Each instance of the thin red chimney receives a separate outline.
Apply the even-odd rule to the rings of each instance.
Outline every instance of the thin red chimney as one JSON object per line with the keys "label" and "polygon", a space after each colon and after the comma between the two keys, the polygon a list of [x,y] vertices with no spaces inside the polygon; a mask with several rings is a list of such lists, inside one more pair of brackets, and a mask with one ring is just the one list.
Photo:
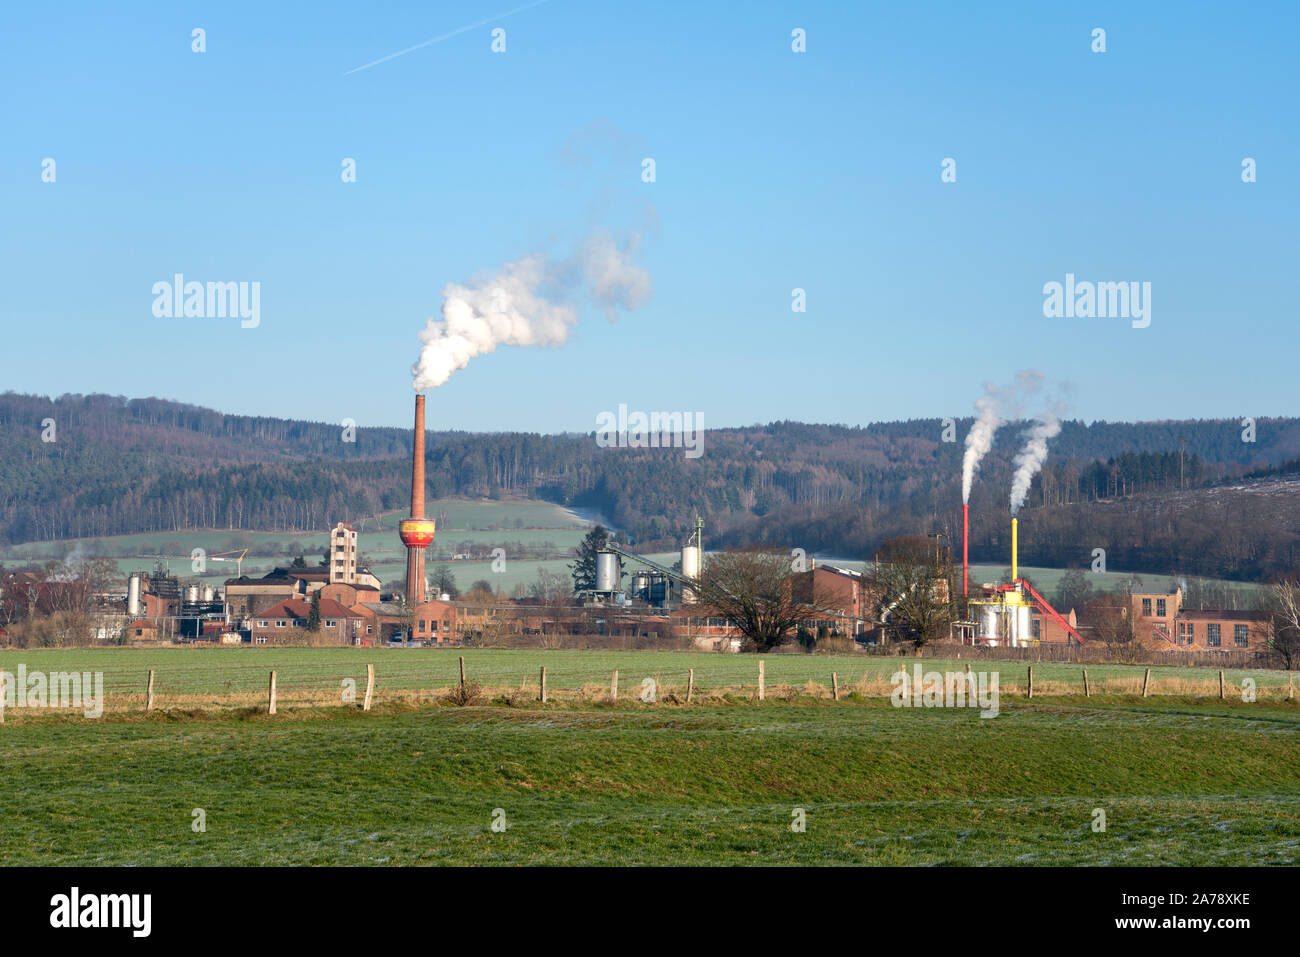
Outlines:
{"label": "thin red chimney", "polygon": [[965,502],[963,505],[963,597],[968,596],[968,520],[969,506]]}

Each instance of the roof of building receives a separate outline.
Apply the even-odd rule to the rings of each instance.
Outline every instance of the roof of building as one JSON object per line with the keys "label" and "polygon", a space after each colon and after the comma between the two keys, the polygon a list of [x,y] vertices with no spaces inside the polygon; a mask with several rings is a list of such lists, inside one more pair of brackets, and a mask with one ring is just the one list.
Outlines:
{"label": "roof of building", "polygon": [[272,572],[260,577],[254,577],[246,575],[226,580],[224,584],[229,586],[271,585],[275,584],[296,585],[296,580],[288,575],[285,570],[277,568]]}
{"label": "roof of building", "polygon": [[306,581],[328,581],[330,573],[328,569],[322,568],[297,569],[291,568],[286,571],[289,577]]}
{"label": "roof of building", "polygon": [[813,565],[811,570],[816,571],[824,571],[856,579],[863,579],[865,575],[860,571],[852,570],[829,564],[824,563]]}
{"label": "roof of building", "polygon": [[[281,618],[305,619],[309,617],[312,603],[302,599],[288,599],[257,613],[254,617],[258,619]],[[361,617],[358,613],[332,599],[324,598],[319,601],[319,611],[321,619],[347,618],[352,619]]]}
{"label": "roof of building", "polygon": [[1267,612],[1213,609],[1201,609],[1195,610],[1185,609],[1180,612],[1179,617],[1186,619],[1214,620],[1255,621],[1263,622],[1269,620],[1271,616]]}

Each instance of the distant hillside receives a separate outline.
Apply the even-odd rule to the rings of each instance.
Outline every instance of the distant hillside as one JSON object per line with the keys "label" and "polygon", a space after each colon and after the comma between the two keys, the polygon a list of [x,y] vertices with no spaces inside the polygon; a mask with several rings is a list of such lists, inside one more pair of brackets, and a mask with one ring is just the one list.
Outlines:
{"label": "distant hillside", "polygon": [[[696,510],[707,520],[711,545],[773,541],[836,554],[865,555],[891,535],[922,530],[960,531],[959,466],[967,420],[957,422],[957,442],[942,442],[943,422],[931,418],[853,428],[792,422],[707,432],[703,456],[688,460],[680,449],[600,449],[592,436],[445,432],[429,433],[428,454],[429,495],[540,499],[599,510],[644,548],[678,544]],[[197,528],[308,530],[402,506],[408,495],[410,433],[398,428],[357,428],[354,442],[343,442],[341,425],[228,415],[170,401],[99,396],[40,397],[0,394],[0,541],[10,542]],[[1255,473],[1281,483],[1281,505],[1289,509],[1297,497],[1286,480],[1300,456],[1300,419],[1257,419],[1255,443],[1243,442],[1239,419],[1151,423],[1066,422],[1023,512],[1025,560],[1046,564],[1086,563],[1092,547],[1106,547],[1112,565],[1121,553],[1157,563],[1147,570],[1250,578],[1295,566],[1296,523],[1256,521],[1248,493],[1221,485],[1202,505],[1179,506],[1218,483]],[[1010,462],[1018,449],[1019,427],[1007,426],[980,471],[972,501],[972,559],[1004,561]],[[56,442],[40,439],[46,418],[56,422]]]}

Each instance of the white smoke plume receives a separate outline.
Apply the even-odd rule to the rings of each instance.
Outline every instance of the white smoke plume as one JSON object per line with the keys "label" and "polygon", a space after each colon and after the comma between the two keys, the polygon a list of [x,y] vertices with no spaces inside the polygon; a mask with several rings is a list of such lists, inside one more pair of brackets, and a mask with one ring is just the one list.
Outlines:
{"label": "white smoke plume", "polygon": [[997,390],[992,384],[986,383],[986,394],[976,402],[976,419],[966,436],[962,467],[962,496],[963,504],[968,504],[975,474],[982,459],[992,447],[993,438],[998,428],[1004,423],[998,412]]}
{"label": "white smoke plume", "polygon": [[443,385],[455,371],[465,368],[473,357],[494,351],[499,346],[561,346],[578,320],[575,299],[584,296],[614,320],[617,309],[635,310],[649,298],[652,287],[650,273],[633,262],[640,238],[635,235],[622,247],[602,232],[592,235],[572,259],[557,262],[537,253],[506,264],[494,275],[472,285],[448,284],[442,292],[441,316],[430,318],[419,337],[423,345],[420,356],[412,369],[414,390],[422,393]]}
{"label": "white smoke plume", "polygon": [[1033,370],[1022,370],[1016,374],[1015,380],[1010,386],[999,386],[986,382],[984,396],[977,400],[975,421],[966,436],[962,467],[962,503],[968,505],[975,475],[984,456],[991,450],[996,432],[1005,423],[1007,418],[1019,415],[1025,398],[1037,392],[1042,385],[1043,374]]}
{"label": "white smoke plume", "polygon": [[1060,407],[1040,413],[1030,427],[1024,431],[1025,445],[1013,461],[1015,468],[1010,497],[1011,514],[1015,515],[1024,504],[1034,476],[1039,472],[1046,458],[1048,441],[1056,436],[1062,430],[1059,419]]}

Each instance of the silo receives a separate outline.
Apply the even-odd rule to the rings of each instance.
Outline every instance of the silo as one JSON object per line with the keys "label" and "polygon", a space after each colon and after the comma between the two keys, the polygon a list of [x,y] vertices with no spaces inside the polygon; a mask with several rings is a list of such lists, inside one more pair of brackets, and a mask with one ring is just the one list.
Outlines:
{"label": "silo", "polygon": [[637,599],[648,600],[649,575],[644,572],[638,572],[633,574],[632,579],[632,596]]}
{"label": "silo", "polygon": [[133,618],[139,617],[141,613],[141,573],[131,573],[128,580],[127,613]]}
{"label": "silo", "polygon": [[203,601],[209,603],[213,601],[215,597],[215,589],[211,586],[205,586],[203,589]]}
{"label": "silo", "polygon": [[199,600],[200,590],[198,585],[191,585],[187,587],[185,594],[185,601],[192,603],[197,603]]}
{"label": "silo", "polygon": [[1019,606],[1016,610],[1018,618],[1018,634],[1019,642],[1022,646],[1032,644],[1032,629],[1031,608],[1028,604]]}
{"label": "silo", "polygon": [[612,552],[597,552],[595,566],[595,592],[613,593],[620,590],[621,578],[618,567],[618,556]]}
{"label": "silo", "polygon": [[648,599],[651,604],[661,606],[667,602],[668,598],[668,581],[664,575],[656,573],[650,578]]}
{"label": "silo", "polygon": [[[688,544],[681,549],[681,571],[683,576],[689,579],[698,579],[701,571],[701,557],[700,546],[695,544]],[[692,603],[696,601],[695,591],[686,586],[682,593],[682,603]]]}
{"label": "silo", "polygon": [[1000,612],[1000,606],[993,604],[985,604],[981,611],[981,637],[986,641],[995,641],[1001,637],[1001,632],[999,626]]}

